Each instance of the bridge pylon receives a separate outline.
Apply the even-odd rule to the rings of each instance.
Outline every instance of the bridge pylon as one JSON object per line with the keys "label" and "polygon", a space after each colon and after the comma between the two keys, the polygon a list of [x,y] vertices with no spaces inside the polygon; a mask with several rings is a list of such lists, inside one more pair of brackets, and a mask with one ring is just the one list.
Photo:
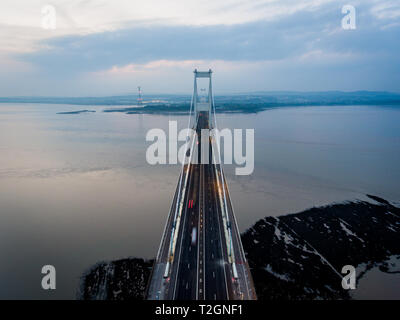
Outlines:
{"label": "bridge pylon", "polygon": [[[252,300],[257,298],[249,266],[242,246],[239,229],[236,220],[220,158],[220,150],[217,128],[212,88],[212,70],[200,71],[194,69],[194,88],[189,117],[188,127],[195,130],[192,134],[197,134],[200,138],[192,140],[189,153],[191,158],[197,153],[192,150],[198,150],[198,162],[183,164],[176,191],[171,206],[151,275],[147,291],[147,298],[153,300]],[[198,91],[200,77],[208,80],[208,89],[200,87],[201,95]],[[190,126],[193,114],[195,118],[194,127]],[[210,161],[200,161],[204,157]]]}
{"label": "bridge pylon", "polygon": [[[196,121],[200,112],[208,112],[209,117],[207,118],[211,119],[212,110],[213,106],[212,80],[212,70],[210,69],[207,71],[198,71],[196,68],[194,71],[194,83],[193,102],[192,100],[195,117]],[[208,93],[206,96],[200,95],[199,97],[198,90],[198,78],[209,78],[208,89]]]}

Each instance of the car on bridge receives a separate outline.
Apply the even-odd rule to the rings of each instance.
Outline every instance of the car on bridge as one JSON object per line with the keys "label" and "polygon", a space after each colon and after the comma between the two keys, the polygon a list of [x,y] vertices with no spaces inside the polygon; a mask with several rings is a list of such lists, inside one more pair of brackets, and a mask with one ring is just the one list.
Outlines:
{"label": "car on bridge", "polygon": [[193,227],[192,231],[191,244],[194,245],[196,244],[197,234],[197,228],[195,227]]}

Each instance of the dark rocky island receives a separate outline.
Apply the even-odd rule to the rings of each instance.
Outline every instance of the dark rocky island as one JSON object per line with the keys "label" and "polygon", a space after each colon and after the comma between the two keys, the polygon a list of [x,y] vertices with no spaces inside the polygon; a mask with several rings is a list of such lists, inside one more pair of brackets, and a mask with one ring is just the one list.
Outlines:
{"label": "dark rocky island", "polygon": [[[367,267],[357,275],[357,281],[363,278],[371,268],[378,267],[384,273],[400,273],[387,262],[393,256],[400,260],[400,208],[379,197],[368,195],[371,201],[354,201],[308,209],[302,212],[278,217],[267,217],[257,222],[242,235],[243,244],[252,272],[259,300],[279,299],[284,300],[345,299],[351,299],[350,293],[341,287],[341,280],[344,275],[340,273],[343,266],[348,265],[358,266],[362,264]],[[146,285],[150,272],[152,262],[141,259],[132,258],[97,265],[83,276],[81,294],[82,299],[144,299]]]}
{"label": "dark rocky island", "polygon": [[144,294],[153,263],[153,260],[147,260],[135,258],[128,258],[115,261],[99,263],[93,267],[86,273],[82,277],[80,292],[78,294],[79,299],[88,300],[143,300]]}
{"label": "dark rocky island", "polygon": [[[342,266],[351,265],[355,267],[363,263],[367,263],[367,270],[378,265],[385,272],[386,262],[391,255],[400,255],[400,209],[392,205],[385,200],[374,196],[368,196],[377,203],[363,201],[351,202],[310,209],[300,213],[281,216],[277,218],[269,217],[259,221],[242,235],[242,240],[249,262],[259,298],[266,299],[350,299],[349,292],[341,288]],[[365,273],[357,274],[357,280],[361,279]]]}

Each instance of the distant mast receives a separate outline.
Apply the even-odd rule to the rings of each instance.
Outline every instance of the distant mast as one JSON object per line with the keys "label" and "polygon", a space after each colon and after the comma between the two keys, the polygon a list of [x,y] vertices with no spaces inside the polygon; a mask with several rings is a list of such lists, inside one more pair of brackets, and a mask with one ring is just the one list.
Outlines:
{"label": "distant mast", "polygon": [[141,86],[138,86],[138,96],[137,103],[140,107],[142,104],[142,97],[141,90]]}

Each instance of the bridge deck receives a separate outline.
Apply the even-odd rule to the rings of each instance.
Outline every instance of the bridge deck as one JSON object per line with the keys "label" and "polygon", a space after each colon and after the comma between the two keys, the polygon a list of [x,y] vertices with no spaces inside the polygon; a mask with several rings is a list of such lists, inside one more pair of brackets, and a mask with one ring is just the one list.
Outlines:
{"label": "bridge deck", "polygon": [[[223,171],[220,165],[212,163],[212,146],[209,141],[210,155],[209,164],[197,164],[185,165],[181,174],[182,178],[187,176],[187,185],[178,185],[163,235],[159,251],[154,266],[148,289],[148,299],[170,300],[174,299],[185,300],[202,300],[257,299],[249,267],[245,258],[241,243],[240,236],[229,195],[228,187],[223,176]],[[177,195],[184,193],[182,213],[181,212],[175,247],[171,257],[171,235],[176,224],[175,215],[179,200]],[[208,112],[200,112],[196,127],[199,137],[203,128],[208,128]],[[231,222],[229,224],[234,260],[237,272],[236,278],[229,256],[227,229],[226,224],[227,219]],[[226,194],[227,212],[228,217],[224,219],[220,188],[223,187],[217,181],[223,181]],[[199,138],[198,151],[199,160],[201,157],[201,139]]]}

